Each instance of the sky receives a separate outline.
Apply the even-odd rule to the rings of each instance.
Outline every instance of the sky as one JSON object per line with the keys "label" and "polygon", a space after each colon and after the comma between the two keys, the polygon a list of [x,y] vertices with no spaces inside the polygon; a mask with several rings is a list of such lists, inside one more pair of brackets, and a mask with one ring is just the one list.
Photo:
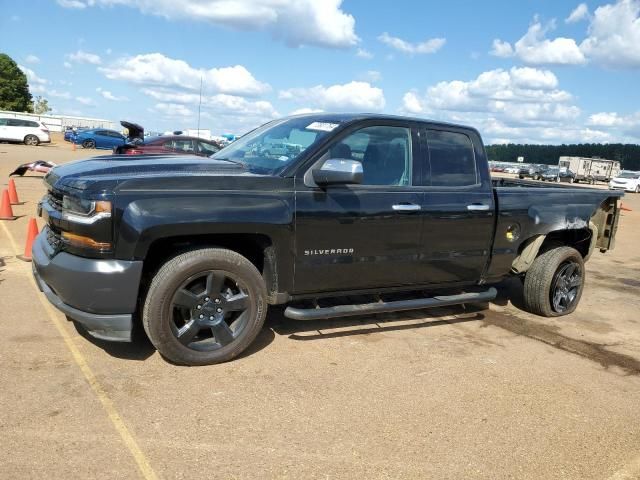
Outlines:
{"label": "sky", "polygon": [[377,1],[363,0],[34,0],[27,2],[0,0],[0,51],[9,54],[27,74],[32,94],[46,97],[56,113],[136,122],[154,131],[196,128],[202,81],[200,125],[215,134],[242,133],[269,120],[291,114],[316,111],[379,112],[448,121],[474,126],[480,131],[486,143],[640,143],[640,0],[579,1],[565,0],[486,0],[482,2],[414,0]]}

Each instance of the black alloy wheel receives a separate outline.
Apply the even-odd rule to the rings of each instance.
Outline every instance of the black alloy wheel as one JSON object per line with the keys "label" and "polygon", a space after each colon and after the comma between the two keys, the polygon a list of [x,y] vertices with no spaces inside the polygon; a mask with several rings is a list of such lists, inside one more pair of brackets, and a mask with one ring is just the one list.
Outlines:
{"label": "black alloy wheel", "polygon": [[560,265],[555,274],[550,291],[550,301],[553,309],[556,313],[561,314],[571,309],[574,305],[583,282],[582,277],[582,266],[576,262],[570,260]]}
{"label": "black alloy wheel", "polygon": [[86,139],[88,140],[83,141],[82,146],[86,149],[91,149],[95,148],[96,144],[94,140],[90,139]]}
{"label": "black alloy wheel", "polygon": [[183,345],[193,350],[200,351],[211,351],[219,349],[231,343],[241,334],[247,323],[249,304],[249,296],[246,289],[232,273],[218,270],[208,270],[192,276],[185,281],[176,291],[171,302],[172,317],[171,324],[171,329],[176,339]]}

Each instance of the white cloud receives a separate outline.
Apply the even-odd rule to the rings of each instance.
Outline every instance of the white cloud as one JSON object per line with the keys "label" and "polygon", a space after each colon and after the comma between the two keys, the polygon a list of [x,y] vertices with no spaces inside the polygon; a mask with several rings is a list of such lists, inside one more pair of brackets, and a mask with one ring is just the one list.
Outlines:
{"label": "white cloud", "polygon": [[566,23],[576,23],[585,19],[589,17],[589,11],[588,6],[584,3],[582,3],[577,6],[565,20]]}
{"label": "white cloud", "polygon": [[25,57],[25,61],[26,63],[35,64],[40,63],[40,58],[35,55],[31,54],[30,54]]}
{"label": "white cloud", "polygon": [[312,45],[333,48],[344,48],[356,45],[359,40],[355,32],[355,18],[341,9],[342,0],[184,0],[179,2],[171,0],[58,0],[59,4],[64,7],[80,9],[96,5],[103,6],[127,6],[136,8],[144,13],[171,19],[202,21],[242,30],[260,30],[268,32],[274,37],[283,41],[289,46]]}
{"label": "white cloud", "polygon": [[397,37],[390,36],[386,31],[378,37],[381,42],[401,52],[411,54],[431,54],[436,52],[442,48],[446,42],[446,39],[442,38],[433,38],[420,43],[411,43]]}
{"label": "white cloud", "polygon": [[305,107],[303,108],[296,109],[292,111],[291,111],[289,115],[299,115],[303,114],[320,113],[324,111],[321,109],[317,109]]}
{"label": "white cloud", "polygon": [[95,105],[95,104],[92,98],[88,97],[81,96],[77,96],[74,100],[81,104],[86,106],[90,106]]}
{"label": "white cloud", "polygon": [[40,77],[31,69],[21,65],[17,65],[23,72],[27,76],[27,81],[31,87],[40,85],[41,86],[47,84],[48,80]]}
{"label": "white cloud", "polygon": [[403,99],[403,105],[402,110],[407,113],[412,114],[422,114],[426,113],[426,109],[422,101],[419,96],[416,92],[411,91],[404,94]]}
{"label": "white cloud", "polygon": [[208,95],[204,95],[200,99],[199,93],[192,93],[167,89],[145,88],[141,92],[165,104],[174,104],[189,105],[196,110],[201,99],[203,108],[209,109],[216,113],[226,115],[232,114],[239,115],[246,115],[268,119],[273,118],[279,115],[270,102],[262,100],[248,100],[242,97],[224,94]]}
{"label": "white cloud", "polygon": [[61,6],[65,8],[79,9],[83,9],[93,4],[91,0],[82,1],[84,0],[57,0],[57,3]]}
{"label": "white cloud", "polygon": [[149,110],[153,113],[157,113],[163,115],[167,117],[193,117],[195,113],[182,104],[168,103],[156,103],[154,107]]}
{"label": "white cloud", "polygon": [[[415,115],[426,115],[438,119],[477,126],[487,136],[489,144],[500,141],[529,141],[534,143],[577,140],[578,131],[584,128],[578,125],[581,114],[580,108],[572,103],[573,98],[570,93],[559,88],[559,81],[552,71],[528,67],[513,68],[509,70],[497,69],[483,72],[474,79],[466,81],[462,80],[444,81],[431,86],[422,94],[414,89],[405,93],[402,99],[401,113]],[[571,129],[571,136],[562,133],[567,129]]]}
{"label": "white cloud", "polygon": [[380,111],[384,109],[385,104],[385,100],[382,88],[372,86],[367,82],[353,81],[345,84],[338,84],[327,87],[320,85],[309,88],[295,88],[284,90],[279,92],[279,98],[309,105],[325,110],[344,111],[352,110],[361,111]]}
{"label": "white cloud", "polygon": [[493,47],[489,54],[499,57],[510,57],[514,55],[514,51],[510,43],[499,39],[493,39]]}
{"label": "white cloud", "polygon": [[46,92],[47,96],[64,99],[68,100],[72,98],[71,94],[68,92],[60,92],[54,89],[53,90],[49,90]]}
{"label": "white cloud", "polygon": [[624,123],[624,119],[615,112],[600,112],[589,116],[588,124],[590,125],[602,127],[609,127],[621,125]]}
{"label": "white cloud", "polygon": [[185,61],[167,57],[159,53],[149,53],[120,59],[107,67],[100,68],[107,78],[114,80],[124,80],[136,84],[165,87],[173,87],[196,91],[200,89],[200,83],[202,78],[204,90],[230,94],[249,96],[262,94],[270,89],[269,85],[259,81],[243,66],[239,65],[228,67],[205,69],[198,69],[191,66]]}
{"label": "white cloud", "polygon": [[374,55],[369,51],[363,48],[358,48],[356,51],[356,56],[361,58],[368,59],[372,59]]}
{"label": "white cloud", "polygon": [[382,75],[380,71],[374,70],[369,70],[367,71],[362,73],[359,77],[361,80],[371,82],[369,83],[374,83],[378,82],[382,79]]}
{"label": "white cloud", "polygon": [[124,101],[128,100],[128,98],[124,96],[118,96],[114,95],[111,91],[105,90],[100,87],[99,87],[95,90],[102,95],[102,97],[108,100],[115,101]]}
{"label": "white cloud", "polygon": [[99,55],[83,51],[84,50],[79,50],[76,52],[65,55],[65,58],[70,62],[76,63],[87,64],[100,65],[102,62],[101,58]]}
{"label": "white cloud", "polygon": [[590,24],[587,38],[581,43],[580,47],[584,54],[604,65],[619,67],[640,67],[640,0],[620,0],[614,4],[608,4],[597,8],[594,13]]}
{"label": "white cloud", "polygon": [[72,64],[69,62],[65,61],[64,63],[63,61],[63,66],[68,69],[71,69],[72,68]]}
{"label": "white cloud", "polygon": [[555,22],[551,21],[544,27],[536,17],[525,35],[518,40],[513,47],[509,43],[498,39],[494,40],[491,54],[502,57],[515,56],[525,63],[532,65],[577,65],[586,63],[585,56],[576,43],[574,39],[561,37],[550,40],[546,38],[546,34],[555,28]]}

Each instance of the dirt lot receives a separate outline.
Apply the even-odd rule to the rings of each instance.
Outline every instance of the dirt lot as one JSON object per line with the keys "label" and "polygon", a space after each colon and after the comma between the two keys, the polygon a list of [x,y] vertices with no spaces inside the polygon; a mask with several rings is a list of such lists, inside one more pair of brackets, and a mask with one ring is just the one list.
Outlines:
{"label": "dirt lot", "polygon": [[[417,478],[457,479],[466,478],[625,479],[640,478],[640,285],[640,195],[628,194],[623,203],[634,210],[623,215],[614,252],[595,254],[588,264],[587,285],[578,311],[562,320],[541,319],[518,310],[518,283],[506,282],[500,289],[502,298],[482,311],[446,309],[336,321],[297,323],[272,312],[262,333],[247,355],[224,365],[194,368],[177,367],[164,361],[142,336],[133,344],[106,344],[85,337],[38,293],[30,277],[30,265],[15,258],[24,248],[27,222],[44,190],[41,181],[35,175],[15,180],[23,204],[14,208],[19,220],[0,223],[0,315],[6,329],[0,340],[0,478],[221,478],[248,479]],[[40,159],[63,162],[96,152],[71,152],[68,143],[42,147],[0,144],[0,184],[6,184],[8,172],[20,163]]]}

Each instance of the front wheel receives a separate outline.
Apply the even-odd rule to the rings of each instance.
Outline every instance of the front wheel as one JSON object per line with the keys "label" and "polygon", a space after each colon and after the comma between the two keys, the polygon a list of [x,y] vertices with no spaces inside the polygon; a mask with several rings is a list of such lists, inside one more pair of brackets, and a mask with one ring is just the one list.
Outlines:
{"label": "front wheel", "polygon": [[39,138],[35,135],[26,135],[23,141],[25,145],[32,146],[36,146],[40,143]]}
{"label": "front wheel", "polygon": [[546,317],[554,317],[566,315],[573,312],[578,304],[583,291],[585,275],[584,261],[581,254],[573,248],[564,246],[551,249],[542,254],[535,259],[530,269],[526,273],[524,285],[524,302],[526,310],[532,313]]}
{"label": "front wheel", "polygon": [[142,319],[145,330],[152,343],[163,356],[176,363],[187,365],[208,365],[230,360],[238,355],[252,343],[262,328],[267,310],[265,284],[260,273],[252,263],[238,253],[229,250],[214,248],[207,248],[187,252],[177,256],[162,266],[152,281],[145,300]]}

